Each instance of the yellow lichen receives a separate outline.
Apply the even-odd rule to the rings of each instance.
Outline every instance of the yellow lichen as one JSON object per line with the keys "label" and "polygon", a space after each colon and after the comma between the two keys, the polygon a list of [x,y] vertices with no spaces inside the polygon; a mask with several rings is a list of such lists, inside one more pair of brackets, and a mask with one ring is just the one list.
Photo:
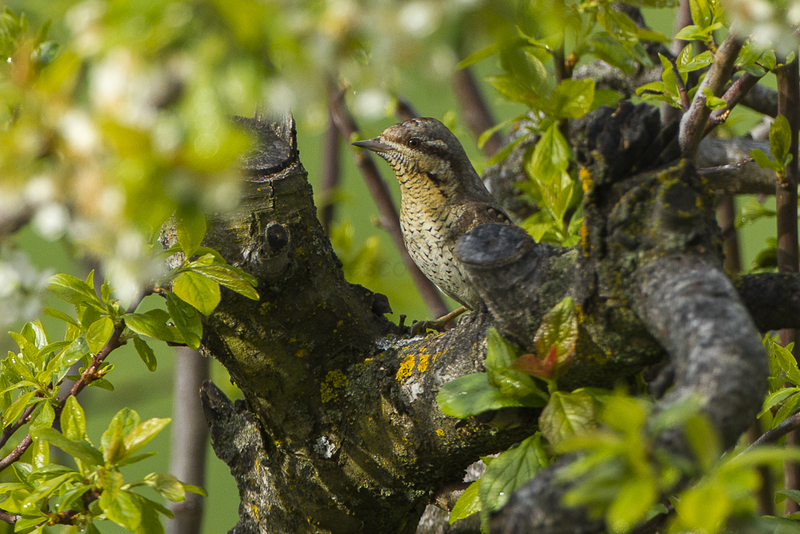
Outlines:
{"label": "yellow lichen", "polygon": [[405,380],[411,376],[416,362],[414,354],[410,354],[402,361],[398,370],[396,374],[396,379],[401,382]]}
{"label": "yellow lichen", "polygon": [[346,387],[349,383],[348,379],[341,370],[334,370],[329,372],[326,376],[325,382],[321,384],[320,389],[322,402],[325,403],[338,400],[338,393],[336,390]]}
{"label": "yellow lichen", "polygon": [[418,367],[419,372],[422,373],[426,371],[428,367],[429,361],[429,356],[430,355],[422,353],[424,354],[420,354],[420,359]]}
{"label": "yellow lichen", "polygon": [[581,180],[582,188],[585,193],[591,191],[593,184],[592,185],[591,173],[585,167],[581,167],[579,174],[579,179]]}
{"label": "yellow lichen", "polygon": [[437,428],[436,433],[439,437],[443,437],[445,434],[444,430],[440,429],[438,429]]}

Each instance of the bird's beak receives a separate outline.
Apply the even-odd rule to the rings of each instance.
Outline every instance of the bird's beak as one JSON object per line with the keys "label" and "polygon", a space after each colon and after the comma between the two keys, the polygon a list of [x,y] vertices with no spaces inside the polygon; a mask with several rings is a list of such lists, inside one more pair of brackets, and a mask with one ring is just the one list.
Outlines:
{"label": "bird's beak", "polygon": [[381,141],[380,138],[376,138],[372,139],[366,140],[351,143],[354,146],[365,149],[371,150],[375,152],[380,153],[388,152],[390,149],[389,145],[386,144]]}

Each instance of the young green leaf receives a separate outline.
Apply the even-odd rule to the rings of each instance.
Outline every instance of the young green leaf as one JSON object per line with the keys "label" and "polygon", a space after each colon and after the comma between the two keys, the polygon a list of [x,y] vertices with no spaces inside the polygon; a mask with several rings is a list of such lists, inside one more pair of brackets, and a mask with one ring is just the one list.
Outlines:
{"label": "young green leaf", "polygon": [[587,392],[579,389],[572,392],[563,392],[559,391],[551,392],[550,400],[540,416],[539,421],[539,426],[543,435],[551,444],[556,445],[569,438],[582,433],[596,425],[597,413],[597,405],[595,399]]}
{"label": "young green leaf", "polygon": [[153,351],[145,341],[136,335],[133,339],[134,346],[140,357],[147,367],[149,371],[154,372],[157,368],[157,360]]}
{"label": "young green leaf", "polygon": [[543,356],[547,355],[552,345],[557,349],[556,359],[559,368],[565,372],[574,353],[578,334],[578,321],[571,298],[567,297],[546,313],[534,338],[534,346],[538,355]]}
{"label": "young green leaf", "polygon": [[190,272],[182,272],[176,276],[173,285],[173,292],[183,301],[193,306],[206,316],[210,315],[219,303],[221,298],[219,284],[203,276]]}
{"label": "young green leaf", "polygon": [[91,324],[87,330],[86,335],[86,342],[91,352],[95,354],[101,351],[110,338],[114,331],[114,323],[108,316],[104,316]]}
{"label": "young green leaf", "polygon": [[73,439],[86,439],[86,420],[84,411],[75,397],[70,394],[66,401],[60,417],[61,430],[64,436]]}
{"label": "young green leaf", "polygon": [[61,449],[68,454],[79,460],[88,466],[102,466],[104,462],[102,453],[91,445],[89,442],[83,439],[73,439],[65,436],[51,428],[41,428],[31,433],[35,437],[44,439],[54,446]]}
{"label": "young green leaf", "polygon": [[524,405],[520,400],[503,395],[498,389],[491,385],[487,373],[476,373],[463,376],[444,384],[440,389],[437,395],[437,402],[442,412],[447,415],[459,418],[471,417],[480,413],[505,407],[519,407]]}
{"label": "young green leaf", "polygon": [[206,232],[206,221],[204,215],[196,209],[190,208],[184,208],[178,210],[175,215],[177,240],[186,256],[187,261],[194,254],[200,245]]}
{"label": "young green leaf", "polygon": [[202,332],[203,330],[200,315],[196,308],[188,304],[170,292],[166,292],[167,307],[173,322],[176,327],[189,347],[195,349],[199,348],[202,338]]}
{"label": "young green leaf", "polygon": [[782,115],[777,115],[770,126],[769,138],[770,142],[770,150],[773,157],[777,162],[784,162],[790,151],[791,135],[791,130],[786,116]]}
{"label": "young green leaf", "polygon": [[547,465],[548,461],[541,442],[541,434],[537,433],[526,439],[518,445],[502,453],[489,464],[480,479],[479,492],[482,515],[498,509],[505,505],[512,494]]}
{"label": "young green leaf", "polygon": [[217,264],[191,267],[191,272],[199,274],[232,290],[252,300],[258,300],[259,296],[252,283],[244,278],[230,266]]}
{"label": "young green leaf", "polygon": [[171,319],[168,313],[163,310],[154,309],[142,314],[135,313],[131,314],[127,314],[123,316],[126,326],[135,333],[164,341],[175,343],[182,343],[183,339],[178,330],[173,326],[167,324]]}
{"label": "young green leaf", "polygon": [[761,150],[762,149],[751,149],[749,153],[750,157],[752,157],[759,166],[766,169],[772,169],[780,173],[784,173],[784,167],[781,162],[770,159],[768,155]]}
{"label": "young green leaf", "polygon": [[479,494],[480,479],[471,483],[464,492],[458,499],[453,507],[449,516],[449,524],[451,525],[457,521],[463,519],[481,511],[481,506]]}
{"label": "young green leaf", "polygon": [[128,432],[125,436],[124,442],[127,454],[131,454],[135,452],[145,445],[157,435],[172,420],[168,418],[152,418],[139,424]]}
{"label": "young green leaf", "polygon": [[56,274],[50,278],[47,284],[48,289],[61,299],[71,303],[76,306],[83,303],[93,307],[104,313],[105,309],[98,299],[94,289],[85,282],[73,276],[65,274]]}

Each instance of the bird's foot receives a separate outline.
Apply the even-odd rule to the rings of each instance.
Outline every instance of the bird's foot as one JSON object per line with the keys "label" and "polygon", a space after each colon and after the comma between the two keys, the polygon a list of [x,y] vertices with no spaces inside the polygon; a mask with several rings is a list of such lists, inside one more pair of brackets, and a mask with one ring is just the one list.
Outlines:
{"label": "bird's foot", "polygon": [[451,321],[468,310],[466,307],[462,306],[461,307],[435,320],[427,321],[415,321],[411,327],[411,335],[415,336],[419,334],[423,334],[428,330],[435,330],[439,332],[443,332]]}

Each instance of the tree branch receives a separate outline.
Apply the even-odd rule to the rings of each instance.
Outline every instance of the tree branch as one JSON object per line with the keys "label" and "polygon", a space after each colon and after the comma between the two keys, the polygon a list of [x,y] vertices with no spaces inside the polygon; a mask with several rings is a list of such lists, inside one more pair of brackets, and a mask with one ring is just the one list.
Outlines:
{"label": "tree branch", "polygon": [[735,36],[734,32],[730,32],[714,55],[714,60],[708,72],[696,92],[688,112],[682,117],[679,138],[679,143],[683,157],[693,161],[696,157],[705,129],[711,111],[706,104],[706,98],[703,93],[705,89],[710,89],[713,96],[719,96],[723,88],[730,80],[734,64],[743,44]]}

